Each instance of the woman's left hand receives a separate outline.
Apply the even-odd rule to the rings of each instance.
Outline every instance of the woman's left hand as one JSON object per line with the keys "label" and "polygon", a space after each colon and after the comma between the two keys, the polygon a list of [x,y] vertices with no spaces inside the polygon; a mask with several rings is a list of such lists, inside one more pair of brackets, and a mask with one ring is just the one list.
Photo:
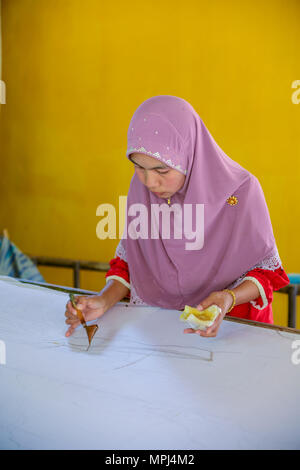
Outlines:
{"label": "woman's left hand", "polygon": [[232,295],[226,291],[214,291],[206,298],[199,304],[195,307],[200,311],[205,309],[214,304],[221,308],[221,313],[217,317],[212,325],[204,330],[195,330],[192,328],[188,328],[184,329],[184,333],[195,333],[201,336],[208,337],[215,337],[217,334],[221,323],[225,315],[232,305],[233,301]]}

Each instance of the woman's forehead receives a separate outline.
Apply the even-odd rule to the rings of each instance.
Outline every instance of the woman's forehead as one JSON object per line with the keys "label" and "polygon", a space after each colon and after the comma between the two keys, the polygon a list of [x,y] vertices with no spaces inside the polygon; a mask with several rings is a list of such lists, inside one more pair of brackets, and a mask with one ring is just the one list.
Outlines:
{"label": "woman's forehead", "polygon": [[132,158],[133,157],[136,162],[139,158],[140,160],[142,159],[149,162],[153,163],[158,160],[157,159],[153,157],[146,155],[146,154],[134,152],[130,154],[130,158]]}
{"label": "woman's forehead", "polygon": [[153,165],[165,167],[166,165],[161,162],[157,159],[153,157],[149,156],[145,154],[139,153],[133,153],[131,154],[130,155],[130,159],[133,159],[133,161],[139,164]]}

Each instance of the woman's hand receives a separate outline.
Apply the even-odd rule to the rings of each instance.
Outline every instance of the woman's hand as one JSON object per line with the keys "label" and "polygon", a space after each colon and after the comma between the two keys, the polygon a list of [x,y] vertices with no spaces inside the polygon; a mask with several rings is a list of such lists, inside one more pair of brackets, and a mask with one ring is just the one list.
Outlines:
{"label": "woman's hand", "polygon": [[213,292],[199,304],[195,307],[200,311],[205,309],[214,304],[221,308],[221,313],[217,317],[212,325],[204,330],[195,330],[191,328],[184,329],[184,333],[195,333],[201,336],[208,337],[215,337],[217,334],[221,323],[225,315],[230,308],[233,302],[233,297],[229,292],[223,291],[217,291]]}
{"label": "woman's hand", "polygon": [[[106,309],[106,304],[105,300],[102,295],[92,295],[88,296],[75,296],[75,302],[78,309],[81,310],[85,321],[89,321],[94,320],[100,317],[105,313]],[[76,309],[72,305],[71,301],[68,301],[66,305],[66,310],[65,314],[66,318],[65,324],[71,325],[70,326],[65,335],[67,337],[73,334],[74,330],[80,325],[80,321],[76,313]]]}

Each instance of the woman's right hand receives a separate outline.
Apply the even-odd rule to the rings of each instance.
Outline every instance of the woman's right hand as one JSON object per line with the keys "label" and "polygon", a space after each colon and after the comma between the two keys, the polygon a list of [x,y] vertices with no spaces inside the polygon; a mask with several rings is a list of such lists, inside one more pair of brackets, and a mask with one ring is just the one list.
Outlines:
{"label": "woman's right hand", "polygon": [[[91,295],[89,296],[75,296],[75,301],[77,308],[81,311],[86,322],[89,321],[94,320],[100,317],[104,314],[106,310],[104,297],[101,295]],[[73,334],[75,330],[80,324],[80,320],[77,315],[76,310],[72,304],[69,300],[66,305],[66,309],[65,313],[66,319],[65,323],[70,325],[65,335],[68,337]]]}

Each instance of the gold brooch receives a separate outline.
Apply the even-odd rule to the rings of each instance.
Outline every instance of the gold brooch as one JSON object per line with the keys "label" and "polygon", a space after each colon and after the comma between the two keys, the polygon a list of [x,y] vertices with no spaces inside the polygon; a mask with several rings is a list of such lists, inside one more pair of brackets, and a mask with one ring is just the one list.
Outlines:
{"label": "gold brooch", "polygon": [[231,196],[227,199],[227,203],[233,206],[234,204],[235,206],[238,202],[238,201],[237,197],[233,196]]}

